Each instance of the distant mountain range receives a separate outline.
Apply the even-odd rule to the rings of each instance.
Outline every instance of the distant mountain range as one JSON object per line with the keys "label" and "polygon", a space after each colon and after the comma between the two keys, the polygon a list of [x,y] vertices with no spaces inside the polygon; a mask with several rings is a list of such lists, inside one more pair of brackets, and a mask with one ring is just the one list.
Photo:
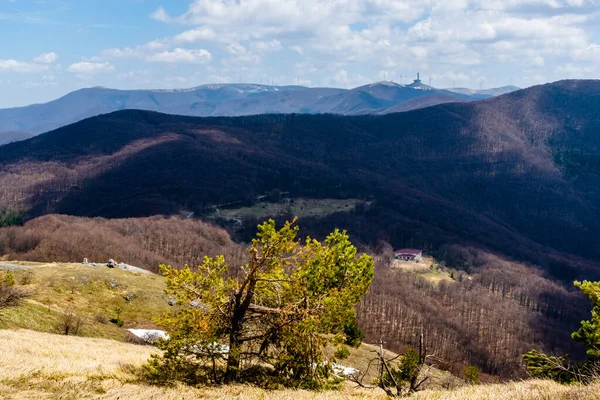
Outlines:
{"label": "distant mountain range", "polygon": [[215,84],[180,90],[120,90],[98,87],[78,90],[51,102],[16,108],[0,109],[0,145],[30,137],[94,116],[126,109],[139,109],[186,116],[239,116],[261,114],[287,114],[291,113],[310,114],[329,113],[346,115],[377,114],[405,111],[445,103],[479,100],[519,89],[515,87],[477,91],[462,89],[439,90],[416,81],[409,86],[385,81],[352,89],[320,88],[311,88],[300,86],[272,86],[252,84]]}
{"label": "distant mountain range", "polygon": [[[138,110],[127,110],[94,117],[27,140],[0,146],[0,206],[18,207],[33,216],[54,212],[82,216],[131,217],[192,211],[199,215],[212,206],[242,201],[250,203],[266,193],[290,192],[290,196],[320,198],[357,198],[370,200],[370,205],[352,212],[330,215],[327,221],[302,220],[302,227],[328,230],[333,226],[346,228],[360,241],[376,246],[381,239],[397,246],[435,249],[450,243],[472,243],[528,259],[547,268],[553,275],[570,280],[580,277],[571,268],[585,259],[593,261],[596,276],[600,276],[600,161],[600,81],[560,81],[477,102],[445,104],[396,114],[352,116],[328,115],[272,115],[200,118],[170,115]],[[384,98],[384,84],[340,94],[379,99],[379,103],[397,101],[398,97]],[[548,261],[551,256],[567,261],[558,264]],[[249,223],[254,232],[256,222]]]}

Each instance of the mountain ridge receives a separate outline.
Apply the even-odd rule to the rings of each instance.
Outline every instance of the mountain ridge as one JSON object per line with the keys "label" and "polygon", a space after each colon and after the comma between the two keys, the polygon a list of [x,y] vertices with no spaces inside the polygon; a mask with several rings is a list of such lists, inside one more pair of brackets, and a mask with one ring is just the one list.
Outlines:
{"label": "mountain ridge", "polygon": [[[204,116],[237,116],[276,113],[299,113],[306,114],[333,113],[346,115],[384,112],[388,108],[419,97],[443,94],[447,100],[465,101],[481,99],[483,97],[435,89],[425,90],[390,82],[379,82],[352,89],[320,88],[310,88],[296,85],[284,86],[274,86],[254,84],[209,84],[187,89],[161,90],[122,90],[99,87],[79,89],[60,98],[46,103],[6,109],[0,109],[0,144],[4,144],[15,140],[15,136],[9,132],[19,131],[31,136],[48,131],[94,116],[124,109],[141,109],[179,115]],[[410,109],[410,105],[403,108]]]}
{"label": "mountain ridge", "polygon": [[600,111],[600,81],[565,81],[539,86],[478,102],[445,104],[403,113],[374,116],[304,115],[299,114],[201,118],[176,116],[136,110],[122,111],[96,117],[23,141],[0,147],[0,197],[0,206],[24,207],[32,216],[53,212],[87,216],[128,217],[176,213],[184,209],[201,214],[206,207],[238,201],[250,201],[273,190],[290,192],[294,196],[322,198],[360,198],[374,200],[373,206],[355,212],[330,216],[325,223],[313,219],[303,224],[317,231],[324,226],[348,227],[365,244],[376,245],[378,240],[389,241],[392,245],[438,249],[449,243],[474,243],[547,265],[566,280],[572,278],[566,265],[548,263],[549,256],[584,265],[588,259],[598,273],[600,225],[600,144],[598,115]]}

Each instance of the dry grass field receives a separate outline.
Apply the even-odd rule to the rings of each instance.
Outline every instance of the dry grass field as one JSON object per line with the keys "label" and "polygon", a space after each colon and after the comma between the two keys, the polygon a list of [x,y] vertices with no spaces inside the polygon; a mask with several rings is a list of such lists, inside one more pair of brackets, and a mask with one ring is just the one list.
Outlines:
{"label": "dry grass field", "polygon": [[[379,389],[358,389],[351,384],[345,384],[340,391],[314,392],[299,390],[283,390],[267,391],[259,388],[241,385],[226,386],[215,388],[196,388],[177,386],[165,388],[148,385],[140,380],[139,368],[155,350],[151,347],[129,344],[105,339],[64,336],[23,330],[0,330],[0,348],[4,349],[0,362],[0,398],[8,400],[75,400],[79,399],[134,400],[232,399],[242,400],[265,399],[298,400],[339,400],[348,399],[383,400],[388,397]],[[484,400],[496,399],[501,400],[590,400],[599,398],[600,384],[587,387],[567,387],[552,382],[531,380],[523,382],[492,385],[466,386],[453,390],[427,390],[410,397],[417,400],[461,400],[465,399]]]}

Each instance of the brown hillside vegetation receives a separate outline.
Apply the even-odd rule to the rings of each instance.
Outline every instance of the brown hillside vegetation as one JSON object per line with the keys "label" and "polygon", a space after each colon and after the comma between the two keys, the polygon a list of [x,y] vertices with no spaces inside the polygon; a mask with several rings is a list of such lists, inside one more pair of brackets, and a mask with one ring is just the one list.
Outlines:
{"label": "brown hillside vegetation", "polygon": [[197,220],[160,217],[125,219],[82,218],[60,215],[48,215],[30,221],[23,226],[0,229],[0,256],[12,260],[47,262],[80,262],[86,257],[91,262],[106,262],[111,259],[157,272],[159,265],[164,263],[179,267],[185,264],[200,265],[205,256],[225,255],[229,262],[233,265],[240,263],[244,254],[244,247],[233,242],[225,230]]}
{"label": "brown hillside vegetation", "polygon": [[[381,400],[388,398],[381,390],[361,390],[347,383],[340,391],[312,392],[300,390],[281,390],[267,391],[254,387],[238,385],[215,388],[196,388],[180,386],[166,388],[147,385],[140,379],[139,368],[155,350],[151,347],[128,344],[109,340],[60,336],[23,330],[2,330],[0,334],[0,346],[3,350],[3,355],[0,359],[0,397],[7,400],[74,400],[78,399],[125,400],[152,399],[170,400],[191,399],[225,399],[252,400],[256,399],[311,400],[321,399],[338,400],[346,399]],[[589,400],[596,399],[600,386],[596,384],[588,387],[562,386],[554,382],[534,380],[500,385],[484,385],[463,387],[454,391],[442,390],[427,390],[410,397],[419,400],[539,400],[546,399]]]}
{"label": "brown hillside vegetation", "polygon": [[527,375],[521,364],[521,355],[533,348],[542,348],[551,353],[568,353],[576,358],[582,354],[582,348],[569,338],[586,314],[589,306],[579,292],[565,287],[544,277],[542,272],[533,266],[509,261],[481,251],[470,251],[463,249],[477,266],[471,273],[454,272],[454,280],[430,281],[419,275],[391,267],[393,254],[389,251],[376,258],[375,278],[372,287],[358,307],[359,324],[365,332],[367,342],[376,343],[382,338],[390,350],[403,353],[408,345],[415,346],[422,329],[430,353],[435,355],[436,364],[462,377],[465,366],[475,365],[483,371],[506,379],[523,378]]}
{"label": "brown hillside vegetation", "polygon": [[365,244],[376,245],[381,239],[397,247],[418,247],[437,250],[449,242],[483,245],[509,255],[535,262],[566,281],[600,275],[597,263],[578,265],[556,261],[558,251],[593,260],[600,260],[600,144],[599,140],[600,81],[565,81],[535,87],[480,102],[446,104],[410,112],[380,116],[290,115],[267,115],[233,118],[203,118],[183,117],[131,110],[91,118],[28,140],[0,147],[0,206],[24,209],[29,217],[50,213],[111,217],[136,217],[192,211],[200,215],[212,206],[234,202],[254,202],[258,197],[274,191],[290,192],[293,197],[332,198],[352,198],[373,201],[372,206],[359,208],[353,213],[332,215],[311,225],[316,233],[328,233],[334,225],[346,228]]}

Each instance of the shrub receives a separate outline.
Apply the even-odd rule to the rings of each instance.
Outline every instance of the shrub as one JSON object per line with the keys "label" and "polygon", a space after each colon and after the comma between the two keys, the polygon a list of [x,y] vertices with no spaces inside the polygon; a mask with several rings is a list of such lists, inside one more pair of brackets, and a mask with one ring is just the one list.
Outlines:
{"label": "shrub", "polygon": [[466,379],[469,383],[474,385],[479,384],[479,371],[477,367],[472,365],[466,367],[464,373]]}
{"label": "shrub", "polygon": [[117,306],[114,310],[116,315],[116,317],[110,319],[110,322],[117,325],[119,327],[123,327],[125,323],[124,322],[120,317],[122,311],[121,307]]}
{"label": "shrub", "polygon": [[3,278],[3,284],[7,286],[11,286],[11,287],[15,285],[15,280],[13,272],[9,270],[10,271],[7,271]]}
{"label": "shrub", "polygon": [[13,307],[19,305],[20,301],[24,298],[29,296],[29,294],[12,286],[9,286],[4,284],[0,284],[0,308]]}
{"label": "shrub", "polygon": [[346,359],[350,356],[350,351],[347,346],[343,345],[341,345],[336,348],[336,353],[335,351],[334,355],[336,358],[341,360]]}
{"label": "shrub", "polygon": [[13,226],[19,226],[23,225],[24,221],[23,215],[19,212],[15,210],[9,210],[5,208],[0,208],[0,228],[8,227]]}
{"label": "shrub", "polygon": [[95,317],[95,321],[99,323],[104,324],[108,323],[108,318],[100,314],[97,314]]}
{"label": "shrub", "polygon": [[363,339],[364,339],[365,335],[359,327],[355,316],[350,318],[350,319],[343,327],[343,332],[346,338],[345,343],[350,346],[357,348],[361,345]]}
{"label": "shrub", "polygon": [[69,310],[63,314],[56,325],[56,329],[58,333],[69,336],[69,335],[76,336],[80,333],[80,331],[84,324],[84,321],[82,317],[76,314],[71,310]]}
{"label": "shrub", "polygon": [[20,285],[24,285],[23,286],[31,284],[33,281],[33,275],[31,271],[28,271],[22,275],[20,279]]}
{"label": "shrub", "polygon": [[122,319],[118,318],[113,318],[109,320],[111,321],[110,322],[117,325],[119,327],[123,327],[125,323]]}

